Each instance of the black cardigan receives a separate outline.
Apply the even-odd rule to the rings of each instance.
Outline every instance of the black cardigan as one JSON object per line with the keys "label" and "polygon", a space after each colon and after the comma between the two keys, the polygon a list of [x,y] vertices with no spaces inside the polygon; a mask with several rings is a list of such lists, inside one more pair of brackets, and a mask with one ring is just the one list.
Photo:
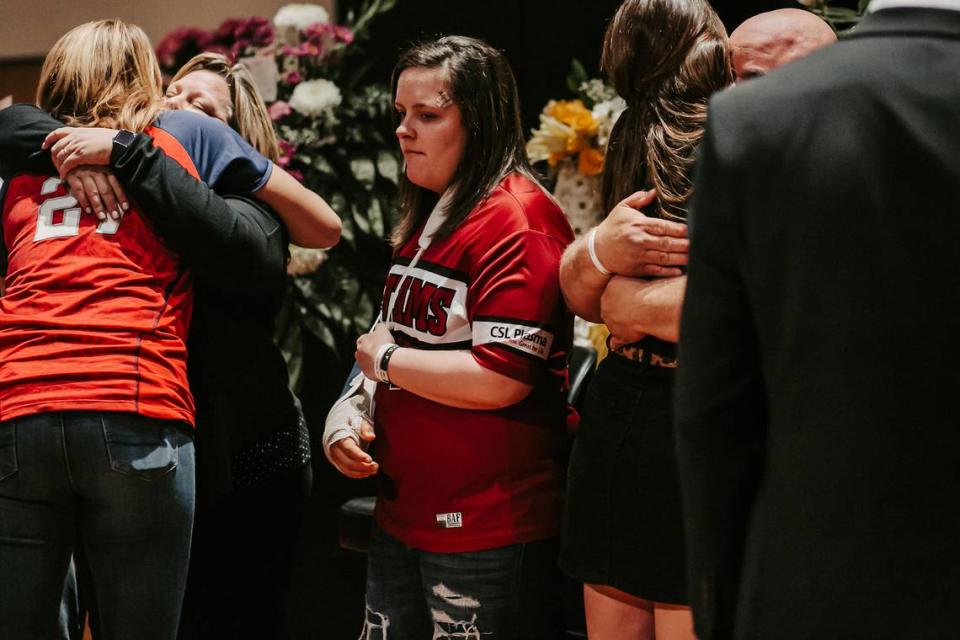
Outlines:
{"label": "black cardigan", "polygon": [[[149,136],[139,133],[132,146],[111,158],[111,168],[141,213],[148,217],[164,241],[181,256],[195,278],[195,303],[188,341],[188,376],[197,406],[198,499],[206,503],[219,500],[236,489],[305,465],[310,459],[308,436],[297,399],[289,389],[286,365],[273,341],[274,321],[286,291],[287,232],[283,225],[263,204],[240,197],[221,198],[153,145]],[[0,177],[7,178],[21,171],[56,174],[47,153],[38,151],[45,136],[63,124],[31,105],[15,105],[0,112]]]}

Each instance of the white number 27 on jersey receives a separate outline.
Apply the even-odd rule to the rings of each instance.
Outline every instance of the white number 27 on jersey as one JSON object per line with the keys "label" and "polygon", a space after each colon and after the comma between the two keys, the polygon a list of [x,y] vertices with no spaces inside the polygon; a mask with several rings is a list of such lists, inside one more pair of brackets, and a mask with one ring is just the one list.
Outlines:
{"label": "white number 27 on jersey", "polygon": [[[78,236],[81,212],[76,199],[71,195],[65,195],[46,199],[40,205],[34,240],[36,242],[55,238]],[[97,233],[106,234],[115,234],[119,227],[120,221],[108,219],[100,222],[97,228]],[[49,195],[56,192],[63,182],[58,178],[48,178],[41,187],[41,195]],[[61,221],[53,223],[57,212],[62,212]]]}

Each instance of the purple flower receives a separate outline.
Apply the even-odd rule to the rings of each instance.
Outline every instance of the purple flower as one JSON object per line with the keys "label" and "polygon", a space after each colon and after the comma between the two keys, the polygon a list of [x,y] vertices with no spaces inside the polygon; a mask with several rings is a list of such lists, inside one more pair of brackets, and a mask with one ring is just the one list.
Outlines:
{"label": "purple flower", "polygon": [[284,82],[289,85],[294,85],[300,83],[303,79],[302,75],[297,70],[293,70],[284,75]]}
{"label": "purple flower", "polygon": [[195,55],[206,50],[212,44],[213,36],[210,32],[199,28],[189,27],[182,27],[171,32],[160,41],[156,48],[157,59],[164,70],[172,73],[184,63]]}
{"label": "purple flower", "polygon": [[248,52],[252,48],[260,48],[273,44],[275,33],[273,26],[266,18],[255,16],[248,18],[231,18],[224,21],[213,35],[213,40],[217,45],[229,51],[230,57],[235,60]]}
{"label": "purple flower", "polygon": [[333,25],[333,32],[336,39],[344,44],[348,44],[352,43],[354,39],[354,35],[351,29],[345,26],[339,25]]}
{"label": "purple flower", "polygon": [[256,16],[241,21],[234,27],[233,36],[237,41],[245,41],[255,47],[263,47],[269,45],[274,41],[275,33],[273,26],[266,18]]}
{"label": "purple flower", "polygon": [[252,39],[254,46],[261,47],[267,46],[273,43],[275,36],[275,31],[272,25],[268,23],[256,27],[252,35]]}
{"label": "purple flower", "polygon": [[[268,107],[268,113],[273,121],[277,121],[292,113],[292,109],[288,103],[279,99]],[[281,148],[285,144],[290,144],[283,141],[281,141]]]}
{"label": "purple flower", "polygon": [[214,41],[220,44],[229,46],[234,41],[234,33],[237,27],[242,21],[240,18],[228,18],[222,23],[214,33],[213,36]]}
{"label": "purple flower", "polygon": [[[288,169],[292,161],[297,149],[296,146],[286,141],[287,140],[279,140],[280,156],[276,164],[282,168],[287,169],[292,174],[294,173]],[[302,183],[302,173],[300,180]]]}

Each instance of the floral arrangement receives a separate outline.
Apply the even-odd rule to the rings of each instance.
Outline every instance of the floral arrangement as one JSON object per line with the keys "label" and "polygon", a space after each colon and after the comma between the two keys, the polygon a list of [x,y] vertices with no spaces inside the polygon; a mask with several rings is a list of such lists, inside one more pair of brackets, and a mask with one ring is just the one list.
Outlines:
{"label": "floral arrangement", "polygon": [[[600,201],[600,182],[604,167],[605,149],[614,125],[626,108],[626,103],[611,86],[598,79],[589,77],[581,63],[574,59],[571,72],[567,78],[567,87],[576,98],[565,100],[550,100],[540,114],[540,127],[534,130],[526,148],[531,162],[546,162],[551,176],[555,179],[553,194],[567,216],[576,235],[580,237],[600,222],[605,212]],[[591,323],[577,317],[574,326],[574,344],[595,347],[601,356],[606,355],[605,340],[607,333],[605,326]]]}
{"label": "floral arrangement", "polygon": [[171,32],[156,48],[164,73],[171,74],[197,52],[214,50],[246,64],[254,76],[281,140],[281,166],[327,200],[344,222],[341,242],[327,253],[291,247],[290,292],[277,336],[291,360],[291,370],[296,378],[303,330],[312,333],[342,364],[352,362],[356,338],[372,325],[390,254],[387,242],[401,164],[393,133],[392,100],[388,87],[364,78],[368,60],[363,48],[371,21],[392,8],[397,0],[368,0],[342,24],[333,24],[324,7],[312,4],[293,4],[282,7],[272,20],[256,17],[227,20],[213,32],[188,27]]}
{"label": "floral arrangement", "polygon": [[540,115],[540,127],[534,130],[526,148],[531,162],[546,162],[551,176],[555,179],[554,195],[566,213],[576,234],[581,235],[598,223],[603,214],[599,195],[600,177],[603,171],[606,145],[614,125],[626,107],[625,101],[617,95],[614,89],[600,80],[589,78],[582,64],[574,59],[571,73],[567,79],[568,87],[576,97],[569,100],[550,100]]}
{"label": "floral arrangement", "polygon": [[600,175],[603,171],[604,149],[614,124],[626,107],[625,101],[616,94],[612,87],[597,79],[589,79],[581,63],[575,60],[568,84],[577,97],[571,100],[552,100],[548,102],[540,116],[540,127],[534,131],[527,145],[527,152],[532,162],[546,161],[553,170],[563,161],[570,160],[576,163],[578,172],[582,175],[591,177]]}

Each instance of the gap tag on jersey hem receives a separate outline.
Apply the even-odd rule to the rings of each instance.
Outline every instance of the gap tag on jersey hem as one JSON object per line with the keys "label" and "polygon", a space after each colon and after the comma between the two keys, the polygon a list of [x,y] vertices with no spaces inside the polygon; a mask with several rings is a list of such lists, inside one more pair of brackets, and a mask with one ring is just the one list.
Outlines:
{"label": "gap tag on jersey hem", "polygon": [[454,512],[450,513],[436,514],[436,520],[438,528],[462,528],[462,512]]}

